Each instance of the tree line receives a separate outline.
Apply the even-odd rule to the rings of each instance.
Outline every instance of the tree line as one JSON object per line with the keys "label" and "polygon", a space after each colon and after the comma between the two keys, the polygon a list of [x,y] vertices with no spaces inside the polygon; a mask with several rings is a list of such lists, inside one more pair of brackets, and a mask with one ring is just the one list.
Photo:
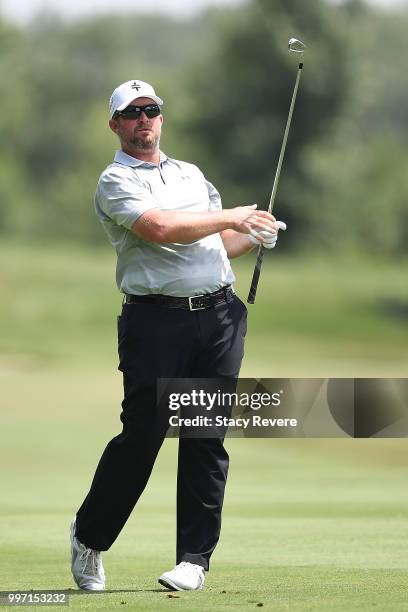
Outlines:
{"label": "tree line", "polygon": [[0,234],[42,241],[74,240],[94,245],[106,242],[93,211],[93,195],[99,174],[112,158],[118,143],[108,128],[107,102],[114,86],[133,77],[152,82],[165,102],[162,148],[169,156],[197,163],[222,194],[224,206],[255,202],[267,207],[297,68],[297,59],[287,53],[287,40],[293,35],[307,42],[305,64],[276,203],[276,214],[291,225],[281,251],[317,250],[322,251],[350,250],[397,255],[406,252],[408,235],[407,120],[408,85],[404,77],[406,12],[380,12],[357,0],[350,0],[334,7],[322,0],[276,0],[253,0],[238,9],[211,9],[186,21],[155,15],[103,16],[68,23],[51,15],[43,14],[22,29],[1,20],[0,25],[1,92],[4,110],[0,118]]}

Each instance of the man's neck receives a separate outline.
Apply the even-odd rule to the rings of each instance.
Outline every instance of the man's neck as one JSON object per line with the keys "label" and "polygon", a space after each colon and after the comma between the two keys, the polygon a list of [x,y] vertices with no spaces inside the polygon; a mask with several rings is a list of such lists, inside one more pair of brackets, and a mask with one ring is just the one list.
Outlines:
{"label": "man's neck", "polygon": [[159,148],[152,150],[148,150],[138,149],[134,148],[122,147],[123,152],[139,160],[148,162],[154,164],[158,165],[160,162],[160,152]]}

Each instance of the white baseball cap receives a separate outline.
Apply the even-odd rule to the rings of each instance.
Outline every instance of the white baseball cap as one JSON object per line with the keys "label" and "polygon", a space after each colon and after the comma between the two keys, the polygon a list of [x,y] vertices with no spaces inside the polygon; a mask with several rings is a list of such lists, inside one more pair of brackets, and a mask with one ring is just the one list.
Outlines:
{"label": "white baseball cap", "polygon": [[141,97],[151,98],[153,100],[159,105],[163,105],[163,100],[157,96],[152,86],[145,82],[138,80],[130,80],[118,86],[113,92],[110,98],[109,105],[110,118],[112,118],[115,112],[120,111],[127,107],[134,99]]}

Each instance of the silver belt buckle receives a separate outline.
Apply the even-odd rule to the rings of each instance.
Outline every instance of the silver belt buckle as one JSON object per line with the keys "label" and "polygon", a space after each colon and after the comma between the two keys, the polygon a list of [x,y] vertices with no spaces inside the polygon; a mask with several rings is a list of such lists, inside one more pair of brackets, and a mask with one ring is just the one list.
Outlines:
{"label": "silver belt buckle", "polygon": [[205,306],[198,307],[194,307],[192,303],[192,300],[197,298],[204,297],[204,294],[200,294],[202,295],[192,296],[194,297],[188,297],[189,309],[191,311],[201,310],[205,309]]}

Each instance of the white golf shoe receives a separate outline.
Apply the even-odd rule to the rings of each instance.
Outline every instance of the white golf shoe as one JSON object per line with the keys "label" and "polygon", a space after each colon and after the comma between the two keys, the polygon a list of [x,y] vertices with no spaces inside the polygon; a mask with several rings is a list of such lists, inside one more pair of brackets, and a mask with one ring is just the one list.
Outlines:
{"label": "white golf shoe", "polygon": [[101,591],[105,589],[105,575],[102,560],[102,556],[101,552],[88,548],[77,539],[75,535],[76,522],[74,518],[71,524],[70,536],[71,544],[71,570],[76,583],[79,588],[88,591]]}
{"label": "white golf shoe", "polygon": [[175,566],[173,570],[166,572],[159,577],[158,582],[170,590],[184,591],[185,590],[199,590],[203,588],[205,579],[205,576],[203,567],[189,562],[182,562]]}

